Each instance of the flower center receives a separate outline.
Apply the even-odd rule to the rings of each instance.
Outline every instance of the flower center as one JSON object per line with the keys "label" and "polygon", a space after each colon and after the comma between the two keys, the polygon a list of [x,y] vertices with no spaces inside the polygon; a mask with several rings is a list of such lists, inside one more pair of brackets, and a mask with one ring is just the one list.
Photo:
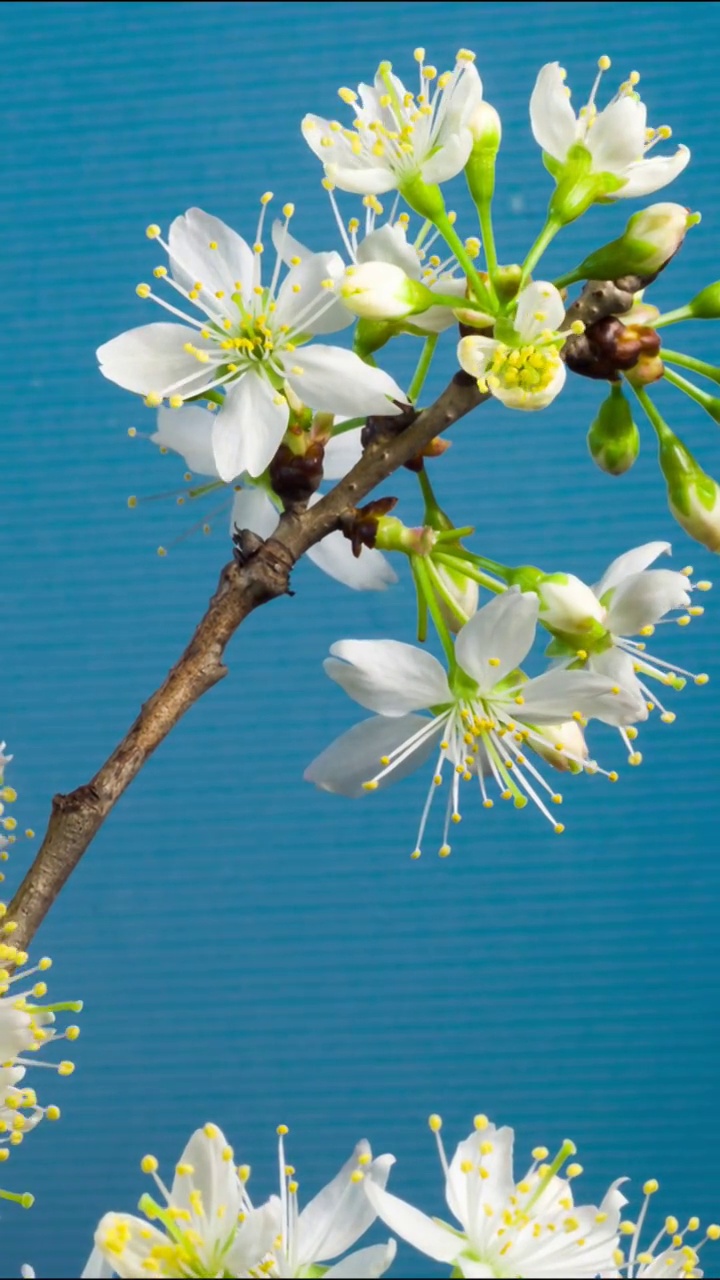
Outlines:
{"label": "flower center", "polygon": [[512,348],[500,343],[494,352],[485,380],[491,389],[520,390],[529,393],[536,393],[544,390],[549,386],[556,374],[560,363],[560,358],[556,347],[540,347],[533,345]]}

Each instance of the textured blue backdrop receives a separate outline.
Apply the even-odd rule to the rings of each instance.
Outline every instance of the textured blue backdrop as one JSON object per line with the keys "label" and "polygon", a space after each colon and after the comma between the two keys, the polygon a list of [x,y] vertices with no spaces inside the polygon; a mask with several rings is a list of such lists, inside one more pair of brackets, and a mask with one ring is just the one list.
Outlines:
{"label": "textured blue backdrop", "polygon": [[[60,1126],[44,1126],[14,1157],[4,1179],[37,1193],[31,1216],[8,1206],[0,1222],[4,1274],[31,1260],[41,1274],[77,1275],[101,1211],[133,1208],[144,1183],[136,1162],[148,1148],[171,1163],[192,1128],[210,1117],[225,1126],[263,1193],[274,1185],[274,1124],[289,1123],[292,1160],[308,1193],[330,1175],[360,1135],[399,1157],[394,1189],[439,1212],[442,1187],[424,1117],[442,1110],[450,1141],[479,1109],[518,1126],[521,1149],[574,1136],[596,1195],[613,1175],[658,1176],[667,1194],[661,1212],[716,1214],[718,961],[718,684],[677,697],[678,723],[647,730],[644,768],[624,771],[617,789],[583,778],[567,792],[565,837],[557,840],[533,811],[482,813],[462,825],[452,859],[408,861],[424,784],[419,778],[358,805],[315,793],[300,780],[306,760],[354,719],[352,706],[322,674],[321,657],[339,635],[412,637],[413,611],[407,584],[384,598],[351,595],[302,565],[295,595],[253,615],[230,647],[230,677],[195,708],[119,804],[43,929],[38,946],[56,957],[53,990],[86,998],[75,1077],[40,1081],[64,1109]],[[559,57],[580,97],[601,52],[612,55],[619,76],[637,66],[655,123],[667,118],[695,158],[670,195],[704,211],[705,221],[656,293],[675,304],[712,273],[720,242],[716,58],[720,8],[704,4],[262,4],[29,3],[2,6],[2,234],[7,325],[0,544],[3,564],[2,732],[13,748],[22,820],[42,830],[51,794],[87,780],[174,660],[206,603],[228,549],[222,532],[186,541],[162,561],[154,554],[193,520],[169,501],[127,512],[126,495],[164,490],[180,480],[182,466],[126,432],[150,427],[151,413],[96,373],[95,345],[147,317],[133,290],[156,260],[143,229],[198,203],[252,235],[258,194],[269,187],[299,205],[295,229],[321,249],[335,242],[317,165],[298,134],[303,111],[334,112],[336,85],[369,77],[381,56],[409,70],[416,43],[443,65],[461,44],[476,48],[488,95],[505,121],[498,213],[502,257],[516,260],[539,226],[549,188],[526,117],[536,67]],[[680,559],[712,577],[713,557],[688,543],[669,519],[650,438],[633,473],[616,482],[591,468],[583,441],[598,391],[577,383],[544,415],[508,415],[491,406],[460,425],[437,477],[438,490],[462,519],[475,519],[487,554],[595,575],[619,551],[650,538],[673,538]],[[705,620],[662,636],[670,652],[716,674],[720,615],[712,596]],[[591,213],[548,256],[553,270],[624,224],[623,206]],[[672,416],[711,470],[720,471],[717,429],[678,398]],[[707,358],[719,357],[716,330],[702,330]],[[599,734],[606,760],[622,758],[616,740]],[[13,858],[16,877],[30,860],[27,844]],[[412,1270],[405,1252],[395,1274]]]}

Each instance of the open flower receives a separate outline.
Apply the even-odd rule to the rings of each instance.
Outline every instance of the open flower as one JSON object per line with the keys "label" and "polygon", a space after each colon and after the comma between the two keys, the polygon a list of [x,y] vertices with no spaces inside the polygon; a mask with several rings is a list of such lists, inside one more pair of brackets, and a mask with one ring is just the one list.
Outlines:
{"label": "open flower", "polygon": [[324,165],[326,175],[338,188],[359,194],[378,194],[407,187],[417,180],[434,185],[448,181],[464,169],[474,141],[467,122],[482,99],[482,84],[474,64],[474,55],[466,50],[459,51],[454,70],[438,76],[435,68],[424,64],[424,50],[418,48],[414,53],[419,66],[419,84],[417,96],[408,91],[387,62],[380,63],[373,85],[360,84],[357,93],[342,87],[338,96],[356,111],[352,129],[309,113],[301,122],[304,139]]}
{"label": "open flower", "polygon": [[[214,415],[198,406],[187,406],[177,410],[159,409],[157,420],[157,430],[150,438],[162,449],[169,449],[181,455],[192,472],[218,480],[215,488],[234,494],[227,502],[231,510],[230,528],[248,529],[267,540],[276,530],[281,510],[280,504],[261,484],[254,485],[250,477],[239,475],[228,485],[219,477],[212,446]],[[356,590],[383,590],[398,579],[386,557],[373,548],[364,548],[358,558],[354,557],[350,543],[340,531],[334,531],[308,550],[307,557],[330,577]],[[349,430],[331,439],[325,447],[323,474],[326,480],[341,479],[362,455],[361,428]],[[192,487],[186,492],[207,494],[209,486]],[[311,496],[310,505],[320,500],[321,494]]]}
{"label": "open flower", "polygon": [[375,1221],[376,1211],[365,1194],[365,1182],[372,1177],[374,1185],[384,1189],[395,1157],[386,1154],[373,1159],[367,1140],[359,1142],[350,1158],[331,1181],[300,1211],[298,1204],[298,1185],[295,1168],[286,1164],[284,1148],[285,1126],[279,1126],[282,1223],[270,1255],[263,1263],[262,1274],[271,1277],[293,1278],[321,1274],[328,1280],[352,1279],[365,1280],[383,1275],[394,1259],[396,1248],[394,1240],[364,1248],[346,1256],[327,1269],[327,1264],[351,1248]]}
{"label": "open flower", "polygon": [[700,1220],[691,1216],[685,1228],[681,1230],[678,1219],[673,1216],[666,1217],[662,1228],[646,1246],[642,1246],[641,1239],[651,1199],[660,1188],[656,1179],[650,1179],[644,1184],[643,1191],[645,1196],[637,1221],[623,1221],[620,1225],[620,1238],[631,1240],[627,1254],[620,1248],[616,1250],[613,1269],[602,1272],[602,1276],[619,1280],[635,1280],[666,1277],[670,1280],[693,1280],[707,1274],[698,1268],[700,1250],[708,1241],[717,1242],[720,1238],[720,1224],[709,1224],[702,1239],[689,1239],[699,1230]]}
{"label": "open flower", "polygon": [[[691,606],[691,590],[709,588],[708,582],[691,583],[688,573],[648,568],[661,554],[671,552],[670,543],[650,542],[625,553],[612,562],[599,582],[591,588],[571,575],[552,575],[537,586],[541,602],[540,619],[559,636],[561,649],[565,648],[568,662],[583,661],[589,670],[610,678],[630,696],[647,700],[648,708],[658,706],[663,721],[672,722],[676,716],[664,707],[654,690],[641,677],[650,677],[662,684],[681,690],[688,676],[699,684],[707,683],[707,675],[695,675],[663,659],[647,654],[644,637],[652,636],[657,623],[672,621],[687,625],[693,615],[703,614],[702,606]],[[640,755],[631,748],[626,727],[620,726],[633,763],[640,763]],[[678,618],[668,618],[668,613],[684,610]],[[556,580],[566,576],[565,586]]]}
{"label": "open flower", "polygon": [[554,1160],[547,1165],[547,1148],[535,1148],[533,1162],[522,1180],[516,1182],[513,1170],[514,1131],[508,1127],[497,1128],[483,1115],[476,1117],[473,1134],[459,1144],[449,1164],[440,1136],[441,1117],[431,1116],[430,1126],[436,1133],[446,1185],[446,1202],[459,1227],[431,1218],[367,1178],[366,1195],[380,1217],[395,1232],[421,1252],[453,1268],[453,1273],[466,1277],[532,1277],[538,1280],[574,1280],[593,1277],[612,1267],[617,1242],[620,1211],[626,1201],[615,1182],[607,1192],[600,1206],[574,1204],[570,1180],[582,1172],[581,1165],[569,1164],[563,1178],[559,1172],[576,1150],[574,1144],[566,1139]]}
{"label": "open flower", "polygon": [[688,148],[681,145],[672,156],[647,156],[655,144],[671,136],[671,130],[665,126],[655,129],[646,129],[647,110],[635,88],[641,77],[633,71],[606,107],[599,112],[595,100],[602,74],[610,65],[610,58],[599,59],[599,70],[588,101],[577,116],[572,108],[564,71],[557,62],[546,64],[540,71],[531,97],[530,114],[534,137],[545,153],[550,170],[558,183],[576,171],[588,190],[591,199],[624,198],[645,196],[667,185],[684,169],[691,157]]}
{"label": "open flower", "polygon": [[[399,412],[389,397],[404,400],[402,391],[389,375],[364,363],[354,352],[323,344],[306,347],[311,337],[341,330],[353,321],[334,289],[344,267],[337,253],[311,254],[295,260],[280,286],[281,253],[277,257],[270,281],[263,284],[261,276],[263,215],[270,195],[263,198],[256,240],[252,248],[223,222],[195,208],[173,221],[166,245],[156,225],[147,229],[151,239],[157,239],[169,253],[170,271],[160,266],[153,273],[198,309],[204,318],[195,318],[156,295],[148,285],[138,285],[139,296],[158,302],[185,324],[157,323],[130,330],[98,348],[101,373],[121,386],[145,396],[147,404],[157,406],[167,397],[172,409],[189,400],[225,392],[214,422],[212,445],[218,475],[227,482],[244,472],[256,477],[265,470],[282,440],[289,418],[286,388],[312,409],[348,417]],[[285,228],[294,209],[285,205]]]}
{"label": "open flower", "polygon": [[[446,764],[452,769],[441,854],[449,854],[448,834],[450,821],[459,822],[459,782],[477,778],[485,807],[493,806],[484,781],[492,778],[504,799],[513,799],[516,807],[524,807],[530,797],[558,833],[562,831],[536,788],[543,789],[556,804],[561,800],[524,752],[550,746],[563,757],[582,767],[586,762],[564,743],[549,741],[544,726],[594,717],[616,726],[647,717],[645,703],[607,678],[590,672],[552,670],[530,681],[518,668],[532,646],[538,614],[537,597],[510,589],[481,608],[459,631],[455,644],[456,667],[449,675],[435,657],[414,646],[392,640],[376,641],[345,640],[333,645],[324,666],[327,674],[361,705],[377,713],[340,737],[307,768],[305,778],[325,790],[355,797],[405,777],[438,752],[413,856],[418,858],[434,793],[442,783]],[[427,707],[432,712],[429,720],[414,713]],[[599,767],[591,761],[587,771],[596,772]]]}
{"label": "open flower", "polygon": [[525,410],[544,409],[559,393],[565,384],[566,370],[559,351],[569,334],[558,330],[565,317],[565,307],[558,291],[550,282],[536,281],[526,286],[519,295],[516,314],[511,328],[506,321],[496,328],[497,338],[470,334],[459,341],[457,352],[459,361],[463,369],[477,378],[480,390],[490,392],[509,408]]}
{"label": "open flower", "polygon": [[280,1227],[281,1203],[274,1196],[260,1208],[253,1208],[246,1191],[247,1167],[235,1168],[232,1150],[218,1126],[209,1123],[192,1135],[176,1167],[172,1186],[168,1189],[157,1173],[158,1161],[152,1156],[144,1156],[140,1167],[154,1178],[165,1204],[161,1204],[145,1193],[138,1204],[146,1219],[127,1214],[106,1213],[95,1231],[95,1249],[84,1275],[106,1275],[101,1263],[109,1264],[123,1280],[145,1277],[243,1275],[259,1264],[269,1251]]}

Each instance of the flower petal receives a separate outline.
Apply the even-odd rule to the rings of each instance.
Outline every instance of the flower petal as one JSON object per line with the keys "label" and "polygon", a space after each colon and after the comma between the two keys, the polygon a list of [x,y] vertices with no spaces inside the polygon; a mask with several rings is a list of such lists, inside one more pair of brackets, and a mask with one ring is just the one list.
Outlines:
{"label": "flower petal", "polygon": [[[428,719],[414,714],[393,718],[375,716],[361,722],[339,737],[306,768],[303,779],[315,784],[321,790],[354,798],[367,794],[363,784],[369,781],[380,772],[382,758],[389,755],[430,723]],[[383,788],[403,779],[422,766],[435,750],[443,729],[442,724],[425,737],[399,765],[378,782],[378,788]]]}
{"label": "flower petal", "polygon": [[230,528],[233,533],[235,526],[239,529],[247,529],[264,539],[269,538],[276,530],[279,519],[279,514],[266,492],[260,487],[249,487],[242,486],[235,494],[232,511]]}
{"label": "flower petal", "polygon": [[606,622],[607,629],[616,635],[629,636],[639,633],[642,628],[655,624],[667,613],[673,610],[687,607],[690,603],[689,585],[687,577],[679,572],[664,569],[644,571],[627,577],[613,590],[609,603]]}
{"label": "flower petal", "polygon": [[397,575],[387,559],[377,549],[363,548],[359,557],[354,556],[350,543],[340,531],[334,531],[308,550],[308,558],[323,572],[335,580],[354,590],[386,590],[388,586],[398,581]]}
{"label": "flower petal", "polygon": [[519,666],[532,646],[535,634],[538,612],[538,599],[534,593],[521,593],[517,588],[510,588],[481,608],[462,628],[456,637],[456,657],[462,669],[476,681],[481,691],[489,691],[512,670]]}
{"label": "flower petal", "polygon": [[484,377],[486,371],[499,344],[496,339],[479,335],[468,335],[459,341],[457,349],[457,358],[464,371],[478,378]]}
{"label": "flower petal", "polygon": [[397,178],[391,169],[383,167],[368,167],[364,164],[355,166],[347,162],[352,158],[351,155],[342,162],[325,163],[326,176],[341,190],[360,195],[381,195],[397,188]]}
{"label": "flower petal", "polygon": [[584,142],[593,157],[592,169],[596,172],[609,172],[623,177],[629,165],[641,159],[644,151],[647,109],[640,99],[627,95],[621,95],[596,116]]}
{"label": "flower petal", "polygon": [[195,1131],[188,1142],[180,1158],[179,1167],[190,1166],[193,1171],[191,1175],[175,1173],[171,1191],[171,1204],[192,1212],[192,1191],[200,1190],[207,1227],[203,1244],[211,1247],[214,1240],[224,1239],[227,1234],[227,1223],[235,1219],[241,1208],[241,1198],[237,1174],[233,1161],[222,1158],[228,1146],[227,1139],[217,1126],[210,1125]]}
{"label": "flower petal", "polygon": [[232,1245],[223,1261],[225,1273],[238,1276],[246,1274],[257,1266],[271,1250],[274,1241],[282,1229],[282,1211],[280,1198],[272,1195],[267,1202],[255,1209],[245,1209],[243,1222],[239,1227]]}
{"label": "flower petal", "polygon": [[333,644],[330,649],[331,656],[324,661],[325,672],[334,680],[360,705],[386,716],[402,716],[408,712],[451,703],[453,699],[445,669],[435,657],[413,645],[393,640],[343,640]]}
{"label": "flower petal", "polygon": [[312,335],[332,333],[347,327],[354,322],[354,317],[345,306],[341,298],[322,282],[339,280],[344,272],[344,264],[339,254],[333,251],[329,253],[308,253],[300,263],[291,267],[277,295],[273,326],[288,325],[291,331],[287,337],[299,332]]}
{"label": "flower petal", "polygon": [[[223,292],[229,300],[233,292],[241,291],[244,298],[251,298],[254,281],[254,256],[251,248],[241,236],[221,220],[198,208],[191,208],[183,215],[176,218],[171,225],[168,238],[172,276],[189,291],[199,283],[203,286],[199,298],[216,312],[224,312],[226,307],[219,304],[216,293]],[[217,244],[217,249],[211,249],[210,244]]]}
{"label": "flower petal", "polygon": [[670,183],[685,169],[690,159],[690,150],[681,144],[673,156],[654,156],[640,160],[628,166],[625,172],[626,181],[624,186],[612,194],[612,199],[641,197],[652,193]]}
{"label": "flower petal", "polygon": [[400,1236],[422,1253],[440,1262],[453,1264],[466,1242],[414,1207],[378,1186],[368,1176],[364,1183],[366,1193],[377,1214],[393,1232]]}
{"label": "flower petal", "polygon": [[169,449],[183,457],[189,469],[201,476],[218,478],[211,441],[215,415],[193,404],[176,409],[160,408],[157,415],[157,429],[150,438],[158,447]]}
{"label": "flower petal", "polygon": [[600,581],[593,589],[600,600],[608,590],[616,586],[625,578],[633,574],[637,574],[648,567],[660,555],[664,553],[671,554],[671,543],[657,541],[644,544],[625,553],[618,557],[609,565]]}
{"label": "flower petal", "polygon": [[521,691],[524,703],[518,712],[512,707],[516,718],[527,724],[540,724],[568,720],[577,712],[584,717],[593,718],[614,726],[625,725],[647,718],[647,709],[643,701],[637,697],[634,688],[587,670],[566,670],[555,668],[523,684]]}
{"label": "flower petal", "polygon": [[519,295],[515,326],[524,343],[531,344],[539,337],[543,330],[558,330],[563,322],[565,315],[565,307],[559,292],[550,281],[532,281]]}
{"label": "flower petal", "polygon": [[634,665],[630,655],[616,646],[599,653],[591,655],[589,661],[591,671],[610,679],[616,687],[620,687],[625,694],[631,698],[638,712],[636,720],[645,720],[648,713],[643,694],[634,669]]}
{"label": "flower petal", "polygon": [[[302,1210],[297,1225],[298,1240],[297,1253],[300,1268],[330,1260],[353,1246],[375,1220],[376,1213],[365,1195],[364,1180],[353,1181],[352,1174],[357,1170],[360,1156],[368,1156],[370,1152],[369,1144],[364,1140],[357,1144],[352,1155],[332,1180]],[[385,1155],[372,1162],[373,1176],[383,1188],[395,1159],[392,1155]]]}
{"label": "flower petal", "polygon": [[472,149],[473,139],[469,129],[461,128],[458,132],[449,136],[428,159],[421,164],[421,179],[429,184],[439,184],[451,180],[464,168]]}
{"label": "flower petal", "polygon": [[397,1247],[394,1239],[389,1239],[385,1244],[366,1247],[351,1254],[325,1272],[323,1280],[373,1280],[384,1275],[394,1260]]}
{"label": "flower petal", "polygon": [[[479,1248],[487,1231],[495,1231],[489,1221],[491,1215],[486,1212],[486,1204],[493,1206],[496,1212],[509,1202],[515,1191],[513,1172],[513,1155],[514,1133],[507,1125],[498,1129],[490,1123],[484,1130],[475,1132],[458,1144],[449,1168],[446,1183],[446,1199],[451,1212],[462,1225],[473,1245]],[[476,1170],[481,1164],[485,1175],[477,1186],[465,1171],[469,1161]],[[491,1150],[485,1154],[481,1149],[486,1144],[491,1144]]]}
{"label": "flower petal", "polygon": [[[390,375],[378,368],[367,365],[353,352],[338,347],[315,344],[309,348],[304,348],[290,356],[282,355],[287,380],[295,394],[305,403],[317,411],[357,417],[373,414],[394,415],[402,410],[387,397],[393,397],[403,403],[407,400],[402,390]],[[301,374],[292,371],[301,368]]]}
{"label": "flower petal", "polygon": [[276,403],[276,394],[260,375],[250,371],[233,383],[225,398],[223,405],[215,417],[212,442],[217,472],[223,480],[230,482],[245,472],[254,477],[260,475],[270,463],[282,440],[288,421],[287,402]]}
{"label": "flower petal", "polygon": [[419,279],[421,272],[421,262],[417,251],[412,245],[408,244],[405,229],[398,223],[392,224],[388,222],[377,229],[370,232],[362,241],[357,249],[356,260],[358,264],[374,261],[386,262],[401,269],[412,279]]}
{"label": "flower petal", "polygon": [[102,375],[129,391],[144,395],[152,393],[163,395],[179,381],[197,375],[180,388],[182,395],[187,398],[208,382],[208,369],[206,365],[198,365],[197,359],[184,350],[184,343],[192,342],[194,346],[214,352],[215,348],[199,337],[196,329],[174,323],[158,322],[126,331],[98,348],[96,353]]}
{"label": "flower petal", "polygon": [[325,446],[323,470],[323,475],[326,480],[338,480],[344,477],[361,458],[363,451],[361,436],[363,427],[357,427],[341,433],[331,438]]}
{"label": "flower petal", "polygon": [[[96,1249],[91,1256],[95,1257],[97,1251],[112,1264],[112,1268],[122,1280],[132,1280],[146,1271],[143,1265],[154,1246],[167,1247],[168,1237],[146,1221],[129,1214],[112,1212],[105,1214],[98,1224],[94,1237]],[[120,1232],[123,1240],[121,1252],[117,1253],[116,1245]]]}
{"label": "flower petal", "polygon": [[114,1268],[106,1259],[101,1249],[95,1245],[81,1273],[81,1280],[110,1280],[114,1273]]}
{"label": "flower petal", "polygon": [[577,122],[570,101],[564,77],[557,61],[541,67],[530,99],[530,115],[532,131],[536,141],[544,151],[559,161],[564,161],[569,149],[576,140]]}

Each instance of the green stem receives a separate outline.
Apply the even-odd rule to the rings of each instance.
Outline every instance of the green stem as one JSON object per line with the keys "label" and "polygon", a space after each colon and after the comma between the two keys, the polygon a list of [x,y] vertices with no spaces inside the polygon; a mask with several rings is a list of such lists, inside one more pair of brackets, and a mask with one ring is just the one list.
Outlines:
{"label": "green stem", "polygon": [[408,399],[414,405],[421,392],[427,376],[438,340],[439,334],[430,334],[426,339],[408,390]]}
{"label": "green stem", "polygon": [[488,199],[483,201],[477,206],[481,231],[483,249],[490,279],[493,284],[497,273],[498,263],[492,217],[492,201]]}
{"label": "green stem", "polygon": [[497,595],[506,589],[505,584],[496,580],[470,564],[460,554],[454,555],[436,550],[432,553],[434,561],[456,571],[460,570],[467,577],[490,590]]}
{"label": "green stem", "polygon": [[348,431],[353,430],[360,426],[364,425],[366,421],[366,417],[357,417],[349,420],[333,427],[331,439]]}
{"label": "green stem", "polygon": [[699,388],[689,380],[670,369],[665,368],[664,373],[665,379],[697,403],[717,422],[720,405],[720,400]]}
{"label": "green stem", "polygon": [[562,227],[562,223],[552,219],[548,219],[527,255],[523,264],[520,282],[518,288],[518,295],[525,285],[532,271],[553,239]]}
{"label": "green stem", "polygon": [[677,352],[668,350],[663,346],[661,353],[662,360],[687,369],[720,384],[720,369],[694,357]]}
{"label": "green stem", "polygon": [[436,218],[435,224],[448,245],[453,252],[464,271],[472,287],[476,299],[484,309],[492,313],[493,309],[492,300],[486,286],[480,277],[465,246],[455,230],[447,214],[443,213]]}
{"label": "green stem", "polygon": [[561,289],[566,288],[576,283],[584,278],[583,272],[576,268],[556,278],[553,283],[557,289]]}
{"label": "green stem", "polygon": [[439,608],[436,593],[425,562],[420,557],[413,557],[412,564],[417,587],[424,599],[447,658],[451,673],[455,670],[456,663],[454,645],[446,623]]}
{"label": "green stem", "polygon": [[653,323],[652,327],[657,329],[665,326],[692,318],[692,312],[687,305],[666,313],[658,317]]}
{"label": "green stem", "polygon": [[672,437],[673,433],[655,406],[644,388],[634,386],[631,382],[629,384],[660,440],[664,438]]}

